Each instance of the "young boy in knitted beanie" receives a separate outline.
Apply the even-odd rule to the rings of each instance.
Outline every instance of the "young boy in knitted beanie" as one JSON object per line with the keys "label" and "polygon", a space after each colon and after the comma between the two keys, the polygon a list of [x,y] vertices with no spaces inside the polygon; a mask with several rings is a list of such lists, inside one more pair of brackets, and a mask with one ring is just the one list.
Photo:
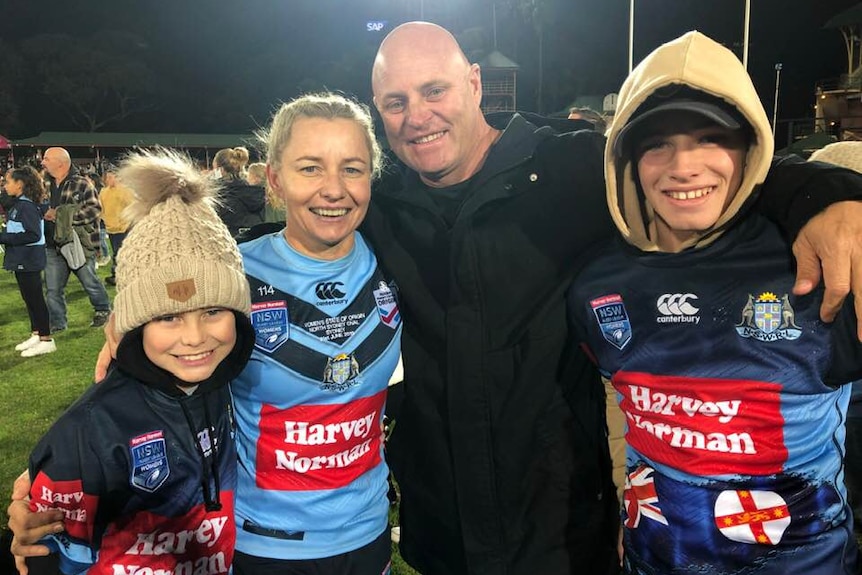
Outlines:
{"label": "young boy in knitted beanie", "polygon": [[254,334],[247,316],[250,310],[249,290],[237,246],[212,207],[213,186],[184,156],[165,150],[132,154],[120,169],[120,179],[135,191],[135,201],[126,212],[133,226],[117,256],[117,294],[114,305],[115,327],[123,336],[117,352],[116,367],[101,384],[91,387],[49,430],[32,453],[29,466],[31,510],[58,508],[64,513],[65,532],[51,536],[48,544],[60,553],[60,569],[65,573],[227,573],[231,565],[235,536],[233,498],[236,459],[228,382],[242,370],[251,354]]}

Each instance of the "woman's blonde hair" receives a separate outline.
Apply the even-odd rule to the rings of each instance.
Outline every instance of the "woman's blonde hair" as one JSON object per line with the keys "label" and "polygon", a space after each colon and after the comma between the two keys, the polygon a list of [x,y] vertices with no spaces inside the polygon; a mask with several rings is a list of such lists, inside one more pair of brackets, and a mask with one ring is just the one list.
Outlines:
{"label": "woman's blonde hair", "polygon": [[[247,180],[255,185],[265,185],[267,177],[266,174],[266,164],[263,162],[256,162],[249,165],[247,171]],[[252,178],[257,182],[251,182]]]}
{"label": "woman's blonde hair", "polygon": [[382,170],[383,155],[375,136],[370,112],[368,107],[342,95],[329,92],[303,95],[287,103],[283,103],[273,116],[270,126],[266,129],[259,131],[257,135],[262,144],[266,147],[268,162],[276,172],[280,167],[281,155],[290,140],[292,128],[298,118],[347,119],[355,122],[362,128],[371,161],[370,171],[372,181],[378,178]]}
{"label": "woman's blonde hair", "polygon": [[240,177],[244,177],[244,172],[250,157],[248,149],[244,147],[240,146],[233,148],[228,148],[220,150],[215,154],[213,161],[215,166],[220,169],[227,175],[235,178]]}

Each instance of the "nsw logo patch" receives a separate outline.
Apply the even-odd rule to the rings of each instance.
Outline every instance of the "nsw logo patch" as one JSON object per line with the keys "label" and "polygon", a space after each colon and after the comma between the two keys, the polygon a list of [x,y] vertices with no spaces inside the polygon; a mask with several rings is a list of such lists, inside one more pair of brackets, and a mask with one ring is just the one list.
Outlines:
{"label": "nsw logo patch", "polygon": [[327,391],[344,392],[355,384],[360,371],[360,366],[353,353],[343,353],[328,359],[323,375],[323,382],[321,386],[322,390]]}
{"label": "nsw logo patch", "polygon": [[752,338],[765,342],[769,342],[781,340],[797,340],[803,332],[795,322],[795,313],[789,301],[789,297],[785,293],[780,300],[776,294],[769,292],[763,292],[755,299],[750,293],[742,311],[742,320],[736,327],[737,334],[745,338]]}
{"label": "nsw logo patch", "polygon": [[379,315],[383,324],[393,329],[397,328],[400,322],[400,314],[395,296],[391,289],[385,282],[381,281],[377,290],[373,291]]}
{"label": "nsw logo patch", "polygon": [[286,300],[252,303],[251,320],[255,334],[255,346],[268,352],[274,351],[289,339],[289,331],[288,312]]}
{"label": "nsw logo patch", "polygon": [[159,430],[150,432],[131,439],[129,445],[132,462],[132,471],[130,481],[133,486],[148,492],[154,492],[164,484],[170,473],[165,441],[163,432]]}
{"label": "nsw logo patch", "polygon": [[590,305],[595,315],[599,327],[603,335],[604,339],[620,350],[628,344],[632,337],[632,328],[621,296],[617,294],[610,294],[590,301]]}

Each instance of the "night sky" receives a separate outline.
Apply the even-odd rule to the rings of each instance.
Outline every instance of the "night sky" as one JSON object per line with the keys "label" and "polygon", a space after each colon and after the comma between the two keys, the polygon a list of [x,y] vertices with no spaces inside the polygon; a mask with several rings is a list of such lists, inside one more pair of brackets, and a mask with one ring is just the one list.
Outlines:
{"label": "night sky", "polygon": [[[3,0],[0,45],[10,53],[21,52],[26,40],[41,34],[66,34],[83,39],[111,31],[130,34],[136,55],[153,75],[152,84],[160,87],[146,104],[149,109],[101,127],[100,131],[143,131],[245,133],[266,122],[275,104],[303,92],[323,88],[339,90],[370,101],[370,65],[377,46],[387,30],[402,22],[423,16],[454,31],[472,58],[493,48],[492,0],[63,0]],[[846,73],[846,60],[841,33],[821,28],[830,17],[858,3],[854,0],[752,0],[749,67],[768,114],[772,113],[776,62],[782,62],[779,119],[812,116],[814,82]],[[544,25],[545,86],[541,109],[547,113],[563,109],[577,94],[603,94],[616,91],[627,73],[628,0],[546,0],[550,13]],[[635,35],[635,63],[660,43],[691,29],[698,29],[742,54],[744,0],[636,0]],[[32,68],[37,65],[27,60],[24,75],[5,87],[19,110],[16,124],[0,123],[0,132],[24,138],[42,131],[79,130],[64,111],[43,94]],[[497,0],[497,48],[522,66],[519,76],[519,108],[538,111],[536,83],[537,37],[532,27],[507,7],[514,0]],[[368,21],[386,22],[381,32],[367,31]]]}

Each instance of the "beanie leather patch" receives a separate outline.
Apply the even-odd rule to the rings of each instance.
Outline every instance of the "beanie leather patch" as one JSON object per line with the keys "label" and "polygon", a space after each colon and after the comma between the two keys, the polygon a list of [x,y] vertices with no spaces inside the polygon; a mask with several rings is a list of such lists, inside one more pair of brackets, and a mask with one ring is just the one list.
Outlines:
{"label": "beanie leather patch", "polygon": [[174,301],[185,302],[197,293],[194,280],[193,278],[186,279],[168,283],[165,286],[168,297]]}

